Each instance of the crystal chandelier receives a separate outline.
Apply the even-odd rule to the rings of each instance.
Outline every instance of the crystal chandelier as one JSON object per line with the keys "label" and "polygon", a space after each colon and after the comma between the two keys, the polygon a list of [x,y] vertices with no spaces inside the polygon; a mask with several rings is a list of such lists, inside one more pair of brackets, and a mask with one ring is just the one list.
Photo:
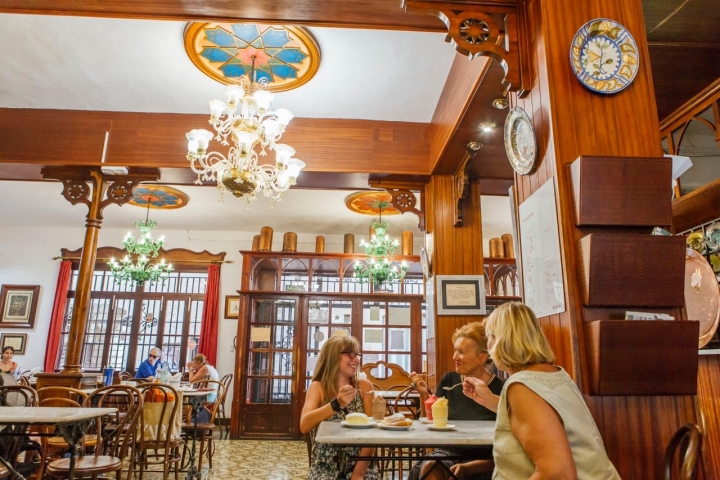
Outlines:
{"label": "crystal chandelier", "polygon": [[[137,221],[135,225],[141,233],[137,240],[129,231],[123,240],[123,244],[128,253],[119,263],[112,257],[108,263],[110,269],[115,278],[120,281],[134,282],[135,285],[143,286],[146,281],[152,283],[160,280],[163,284],[173,270],[172,264],[165,264],[164,258],[158,263],[149,263],[151,258],[157,258],[159,251],[164,243],[164,235],[154,241],[150,231],[157,226],[157,222],[149,220],[149,212],[150,204],[149,202],[145,221]],[[135,263],[130,255],[137,257]]]}
{"label": "crystal chandelier", "polygon": [[364,250],[368,258],[365,262],[355,261],[355,277],[359,278],[361,282],[372,281],[375,292],[392,291],[388,284],[398,282],[404,278],[408,267],[406,262],[402,261],[399,265],[393,261],[395,251],[399,245],[398,239],[390,239],[386,232],[390,222],[382,221],[382,209],[388,206],[387,202],[380,201],[375,203],[379,210],[379,220],[370,223],[375,233],[367,243],[362,239],[360,245]]}
{"label": "crystal chandelier", "polygon": [[[291,187],[306,164],[302,161],[293,157],[295,150],[288,145],[276,143],[280,139],[293,115],[289,110],[283,108],[273,111],[268,110],[274,95],[269,91],[266,77],[256,80],[255,69],[256,56],[252,56],[251,74],[241,77],[238,83],[226,86],[227,103],[217,100],[210,101],[211,114],[209,122],[218,134],[202,129],[196,129],[187,133],[188,145],[188,158],[192,169],[198,176],[195,184],[201,184],[203,180],[216,180],[221,194],[230,191],[236,197],[244,199],[248,204],[255,199],[258,191],[274,200],[279,200],[282,194]],[[224,146],[229,146],[228,137],[234,142],[227,157],[217,152],[206,152],[212,136]],[[275,150],[275,165],[258,165],[258,157],[267,155],[266,150]]]}

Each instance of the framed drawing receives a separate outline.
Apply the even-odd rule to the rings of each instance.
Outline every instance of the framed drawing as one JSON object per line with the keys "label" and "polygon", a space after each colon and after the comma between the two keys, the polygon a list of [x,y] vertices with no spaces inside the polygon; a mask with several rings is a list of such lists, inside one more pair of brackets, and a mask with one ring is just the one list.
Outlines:
{"label": "framed drawing", "polygon": [[40,286],[12,285],[2,285],[0,292],[0,328],[33,328],[34,326]]}
{"label": "framed drawing", "polygon": [[236,295],[226,295],[225,300],[225,308],[224,319],[238,319],[239,314],[240,300],[240,296]]}
{"label": "framed drawing", "polygon": [[15,355],[21,355],[25,354],[27,339],[27,334],[3,333],[0,336],[0,351],[9,346],[13,348]]}
{"label": "framed drawing", "polygon": [[486,313],[484,275],[439,276],[438,274],[435,278],[435,286],[437,293],[437,315],[483,315]]}

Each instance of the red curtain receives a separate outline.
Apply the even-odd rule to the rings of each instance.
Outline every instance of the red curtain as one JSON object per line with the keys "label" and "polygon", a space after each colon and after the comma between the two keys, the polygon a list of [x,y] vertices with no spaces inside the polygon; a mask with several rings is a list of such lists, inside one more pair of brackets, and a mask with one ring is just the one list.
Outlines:
{"label": "red curtain", "polygon": [[204,354],[209,364],[214,366],[216,365],[219,311],[219,297],[220,265],[211,264],[208,269],[208,278],[202,320],[202,324],[198,352]]}
{"label": "red curtain", "polygon": [[47,341],[45,358],[44,363],[44,372],[52,372],[55,370],[60,342],[67,298],[71,276],[72,261],[62,261],[60,265],[60,270],[57,283]]}

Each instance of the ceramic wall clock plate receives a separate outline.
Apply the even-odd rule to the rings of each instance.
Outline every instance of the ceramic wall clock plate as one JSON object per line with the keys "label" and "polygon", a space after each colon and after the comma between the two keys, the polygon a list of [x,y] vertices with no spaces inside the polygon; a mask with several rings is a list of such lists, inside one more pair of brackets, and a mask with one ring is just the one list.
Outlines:
{"label": "ceramic wall clock plate", "polygon": [[515,107],[509,113],[505,123],[504,132],[504,142],[507,155],[511,165],[515,171],[522,175],[526,175],[534,170],[536,159],[536,141],[534,132],[530,118],[524,110],[519,107]]}
{"label": "ceramic wall clock plate", "polygon": [[720,290],[716,276],[706,259],[694,250],[687,248],[686,253],[684,292],[687,316],[688,320],[697,320],[700,324],[699,348],[703,347],[711,340],[717,329],[720,318]]}
{"label": "ceramic wall clock plate", "polygon": [[570,56],[571,65],[576,76],[585,87],[598,93],[609,94],[617,93],[627,87],[633,80],[637,73],[639,63],[638,48],[632,36],[623,26],[615,21],[607,19],[594,19],[582,26],[576,34],[571,45]]}

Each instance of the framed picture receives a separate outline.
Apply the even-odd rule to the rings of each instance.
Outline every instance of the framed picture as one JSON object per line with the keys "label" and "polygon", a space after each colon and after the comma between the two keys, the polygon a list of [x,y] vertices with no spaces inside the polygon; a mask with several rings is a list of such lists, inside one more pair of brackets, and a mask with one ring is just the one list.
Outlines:
{"label": "framed picture", "polygon": [[17,285],[2,285],[0,292],[0,328],[33,328],[34,326],[40,287],[39,285],[35,286]]}
{"label": "framed picture", "polygon": [[13,347],[14,351],[14,354],[19,355],[25,354],[27,339],[27,334],[3,333],[0,336],[0,352],[7,346]]}
{"label": "framed picture", "polygon": [[239,314],[240,302],[240,296],[234,295],[227,295],[225,298],[225,308],[224,319],[238,319]]}
{"label": "framed picture", "polygon": [[439,275],[435,277],[435,286],[437,293],[437,315],[484,315],[486,312],[484,275],[442,276]]}

